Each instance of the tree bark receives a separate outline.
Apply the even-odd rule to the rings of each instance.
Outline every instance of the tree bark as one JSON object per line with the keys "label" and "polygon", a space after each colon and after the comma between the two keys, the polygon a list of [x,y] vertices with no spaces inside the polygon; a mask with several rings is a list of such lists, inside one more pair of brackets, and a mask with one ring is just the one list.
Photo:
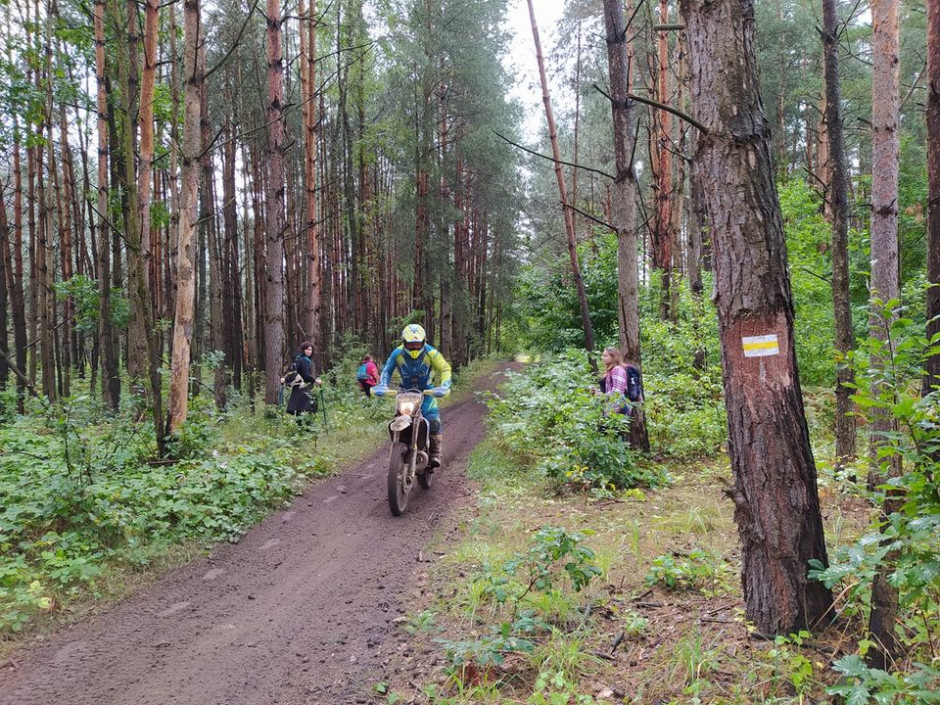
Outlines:
{"label": "tree bark", "polygon": [[[611,211],[611,224],[615,227],[618,243],[618,299],[619,343],[625,360],[642,369],[639,312],[637,243],[636,239],[637,185],[632,158],[635,145],[635,129],[636,117],[633,104],[626,98],[630,91],[629,77],[630,69],[623,4],[620,0],[605,0],[604,8],[613,128],[613,138],[616,170]],[[650,448],[645,416],[642,412],[631,422],[630,435],[631,446],[647,452]]]}
{"label": "tree bark", "polygon": [[184,73],[186,80],[184,97],[185,111],[182,157],[182,181],[181,204],[177,242],[177,286],[172,351],[171,376],[168,403],[168,432],[173,435],[179,431],[187,416],[191,343],[194,329],[195,283],[195,257],[194,248],[197,214],[201,145],[201,95],[204,85],[199,54],[203,51],[199,0],[184,0],[184,22],[185,44]]}
{"label": "tree bark", "polygon": [[94,4],[94,24],[97,94],[97,162],[98,262],[99,304],[99,353],[101,365],[103,401],[111,410],[116,411],[120,404],[121,386],[117,357],[117,341],[111,319],[111,297],[112,277],[110,253],[111,247],[111,233],[109,201],[109,134],[104,23],[105,9],[104,0],[96,0]]}
{"label": "tree bark", "polygon": [[[673,193],[672,176],[672,114],[665,110],[656,110],[656,127],[656,212],[655,227],[652,233],[653,265],[662,272],[662,287],[660,305],[660,318],[667,321],[675,315],[671,308],[673,269],[673,253],[675,236],[672,226]],[[668,31],[660,31],[657,40],[658,77],[657,82],[658,101],[667,106],[671,98],[669,86],[668,59]],[[668,25],[668,0],[660,0],[660,23]]]}
{"label": "tree bark", "polygon": [[544,105],[552,149],[556,178],[563,215],[573,278],[577,289],[586,346],[592,368],[596,373],[596,361],[592,354],[595,347],[593,330],[586,291],[578,259],[576,234],[574,230],[573,212],[569,206],[566,184],[562,168],[562,162],[543,57],[536,18],[534,12],[532,0],[527,0],[538,65]]}
{"label": "tree bark", "polygon": [[735,482],[731,494],[741,543],[745,616],[760,632],[784,634],[815,626],[832,605],[831,591],[806,576],[810,559],[828,564],[813,461],[798,375],[793,330],[793,312],[781,212],[774,184],[770,131],[760,99],[757,75],[754,9],[751,0],[682,0],[680,5],[688,32],[695,116],[709,131],[699,137],[693,177],[699,180],[708,221],[714,225],[713,241],[726,408],[729,428],[729,451]]}
{"label": "tree bark", "polygon": [[[932,338],[940,332],[940,4],[927,2],[927,52],[928,58],[926,82],[927,86],[926,116],[927,132],[928,203],[927,212],[928,281],[931,286],[927,292],[927,337]],[[929,357],[926,364],[925,391],[930,391],[940,384],[940,354]]]}
{"label": "tree bark", "polygon": [[266,289],[265,308],[266,382],[265,401],[269,404],[276,404],[278,394],[281,363],[284,352],[284,327],[283,314],[284,292],[283,265],[284,253],[283,240],[285,227],[285,179],[283,159],[285,144],[283,113],[283,68],[281,41],[281,13],[279,0],[267,0],[266,7],[267,29],[268,150],[266,155],[268,164],[268,178],[266,208]]}
{"label": "tree bark", "polygon": [[835,396],[836,400],[836,462],[839,467],[855,457],[855,444],[856,426],[852,410],[850,385],[854,384],[854,374],[846,356],[854,349],[851,302],[849,292],[848,221],[848,175],[843,130],[839,68],[836,0],[823,0],[823,26],[825,97],[825,131],[827,138],[828,209],[831,216],[832,236],[832,275],[831,286],[834,314],[835,346],[842,360],[837,369]]}
{"label": "tree bark", "polygon": [[[870,365],[876,370],[885,368],[893,345],[888,333],[889,326],[896,314],[885,310],[883,304],[900,298],[898,238],[899,134],[900,105],[899,78],[899,0],[874,0],[871,4],[873,35],[872,201],[871,236],[871,296],[883,303],[872,305],[870,313],[870,335],[887,344],[888,350],[881,356],[873,354]],[[873,581],[869,630],[875,645],[868,653],[868,665],[885,670],[900,653],[894,631],[898,606],[898,590],[888,582],[898,556],[892,551],[884,559]],[[871,469],[868,483],[872,488],[901,473],[900,456],[894,455],[879,461],[877,452],[898,429],[897,420],[886,410],[873,407],[871,427]],[[889,492],[881,508],[883,522],[901,508],[901,499]],[[880,384],[874,383],[871,392],[876,396],[881,393]]]}
{"label": "tree bark", "polygon": [[322,313],[322,285],[320,273],[320,228],[317,216],[317,167],[318,133],[317,96],[319,92],[317,82],[316,55],[316,0],[310,0],[310,7],[301,28],[302,35],[307,37],[301,70],[304,77],[305,90],[303,94],[304,154],[304,166],[306,195],[305,208],[307,297],[306,302],[306,336],[314,345],[314,353],[321,364],[322,337],[320,324]]}

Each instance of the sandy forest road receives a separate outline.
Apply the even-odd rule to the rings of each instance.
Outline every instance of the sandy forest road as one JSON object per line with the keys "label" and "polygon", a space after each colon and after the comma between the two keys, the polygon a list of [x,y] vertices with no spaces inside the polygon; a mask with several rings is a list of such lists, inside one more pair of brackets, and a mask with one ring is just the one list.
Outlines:
{"label": "sandy forest road", "polygon": [[17,654],[0,672],[0,705],[341,705],[372,702],[370,690],[394,666],[401,635],[393,621],[402,614],[399,595],[416,588],[416,579],[425,569],[418,557],[435,530],[453,531],[458,508],[467,502],[471,489],[459,471],[484,433],[485,404],[473,397],[445,409],[445,464],[429,493],[416,486],[404,517],[391,517],[385,492],[388,446],[334,478],[312,486],[287,509],[270,517],[236,544],[217,547],[210,558],[200,559],[172,573],[102,615],[63,630]]}

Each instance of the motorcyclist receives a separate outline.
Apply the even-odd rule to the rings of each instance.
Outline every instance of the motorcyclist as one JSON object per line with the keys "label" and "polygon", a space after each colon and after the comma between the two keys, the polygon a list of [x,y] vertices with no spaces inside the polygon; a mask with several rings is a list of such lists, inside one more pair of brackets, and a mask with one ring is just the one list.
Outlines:
{"label": "motorcyclist", "polygon": [[[440,414],[437,399],[450,393],[451,383],[451,367],[440,352],[427,342],[425,329],[419,324],[410,324],[401,332],[402,344],[393,351],[384,365],[379,384],[373,388],[372,395],[381,396],[388,392],[388,387],[393,373],[398,372],[401,379],[401,389],[431,390],[433,396],[425,396],[422,406],[422,412],[430,427],[429,470],[439,467],[442,461],[442,440]],[[431,382],[436,374],[438,379],[436,387]]]}

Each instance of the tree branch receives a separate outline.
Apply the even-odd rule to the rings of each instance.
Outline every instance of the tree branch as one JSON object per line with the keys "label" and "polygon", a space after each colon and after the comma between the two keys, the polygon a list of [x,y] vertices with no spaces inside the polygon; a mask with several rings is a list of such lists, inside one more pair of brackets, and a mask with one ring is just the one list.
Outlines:
{"label": "tree branch", "polygon": [[[495,130],[492,130],[494,134],[512,146],[516,147],[528,153],[546,160],[554,162],[554,158],[534,151],[523,146],[507,138]],[[558,163],[568,166],[590,172],[596,173],[614,181],[615,177],[601,170],[588,167],[561,160]]]}
{"label": "tree branch", "polygon": [[[632,93],[628,93],[626,99],[628,101],[632,100],[644,104],[669,112],[695,127],[704,134],[708,134],[707,128],[702,124],[686,113],[678,109],[651,99],[642,97]],[[625,105],[621,105],[616,101],[596,84],[594,84],[594,88],[618,107],[628,107]]]}

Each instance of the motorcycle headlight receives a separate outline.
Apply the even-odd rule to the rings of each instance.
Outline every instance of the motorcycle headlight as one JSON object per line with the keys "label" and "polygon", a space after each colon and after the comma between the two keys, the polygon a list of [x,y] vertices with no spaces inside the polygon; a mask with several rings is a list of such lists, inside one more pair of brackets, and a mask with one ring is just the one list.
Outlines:
{"label": "motorcycle headlight", "polygon": [[402,415],[407,415],[409,416],[413,414],[415,410],[415,403],[410,400],[404,400],[399,405],[399,413]]}

